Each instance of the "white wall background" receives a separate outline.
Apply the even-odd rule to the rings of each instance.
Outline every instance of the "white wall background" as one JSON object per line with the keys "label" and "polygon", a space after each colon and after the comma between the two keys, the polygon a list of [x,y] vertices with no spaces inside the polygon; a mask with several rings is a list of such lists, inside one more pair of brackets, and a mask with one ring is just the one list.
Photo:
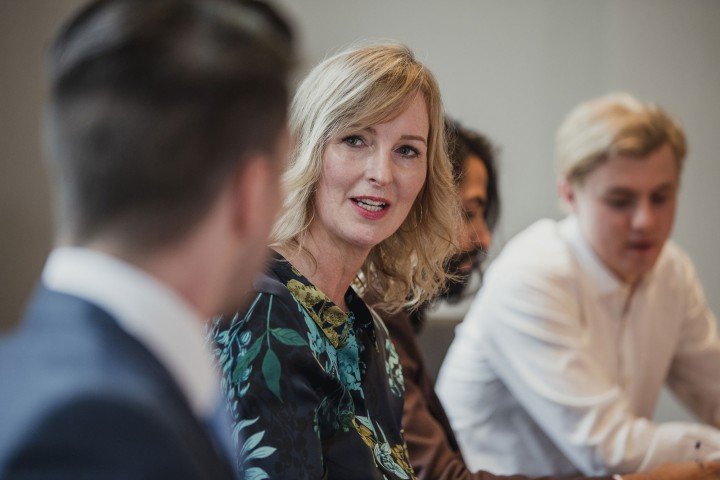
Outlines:
{"label": "white wall background", "polygon": [[[356,40],[385,38],[406,42],[437,76],[448,112],[470,127],[484,132],[502,148],[500,163],[503,216],[496,240],[496,251],[510,237],[539,217],[560,217],[552,170],[553,134],[563,115],[578,102],[613,90],[626,90],[643,99],[656,101],[678,116],[686,127],[690,145],[674,238],[694,257],[712,309],[720,314],[720,187],[720,1],[710,0],[274,0],[296,21],[304,59],[298,75],[328,54]],[[42,61],[53,27],[82,0],[0,0],[0,211],[2,266],[0,273],[0,326],[13,324],[52,244],[48,186],[42,169],[38,128],[44,91]],[[658,415],[661,419],[685,416],[665,398]]]}
{"label": "white wall background", "polygon": [[[502,148],[500,162],[503,212],[494,250],[498,251],[506,240],[540,217],[561,218],[552,167],[554,133],[563,116],[577,103],[610,91],[627,90],[642,99],[655,101],[679,117],[686,127],[690,148],[684,176],[674,237],[695,260],[713,312],[720,312],[720,255],[716,252],[720,241],[720,160],[720,1],[623,0],[608,1],[535,0],[463,0],[441,1],[395,0],[277,0],[278,4],[294,17],[299,26],[305,60],[302,71],[339,48],[362,39],[394,39],[408,44],[435,74],[441,86],[447,111],[468,126],[484,132]],[[665,394],[657,412],[658,419],[686,419],[689,415]]]}

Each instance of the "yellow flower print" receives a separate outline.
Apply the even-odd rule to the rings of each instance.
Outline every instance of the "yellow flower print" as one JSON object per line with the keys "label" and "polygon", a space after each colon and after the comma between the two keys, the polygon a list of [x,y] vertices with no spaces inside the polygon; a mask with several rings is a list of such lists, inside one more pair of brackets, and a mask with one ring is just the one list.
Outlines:
{"label": "yellow flower print", "polygon": [[347,315],[337,306],[333,305],[333,306],[323,310],[322,314],[323,320],[332,326],[335,327],[341,326],[347,319]]}
{"label": "yellow flower print", "polygon": [[310,310],[316,304],[325,300],[325,296],[314,287],[302,284],[299,280],[292,279],[286,284],[291,293],[304,305]]}

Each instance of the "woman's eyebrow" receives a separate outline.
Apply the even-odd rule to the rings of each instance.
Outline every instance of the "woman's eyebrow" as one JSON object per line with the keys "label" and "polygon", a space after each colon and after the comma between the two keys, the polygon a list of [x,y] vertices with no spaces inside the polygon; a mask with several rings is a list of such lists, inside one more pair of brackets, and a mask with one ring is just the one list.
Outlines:
{"label": "woman's eyebrow", "polygon": [[402,134],[401,139],[406,140],[415,140],[420,141],[425,144],[427,144],[426,139],[420,136],[412,135],[403,135]]}

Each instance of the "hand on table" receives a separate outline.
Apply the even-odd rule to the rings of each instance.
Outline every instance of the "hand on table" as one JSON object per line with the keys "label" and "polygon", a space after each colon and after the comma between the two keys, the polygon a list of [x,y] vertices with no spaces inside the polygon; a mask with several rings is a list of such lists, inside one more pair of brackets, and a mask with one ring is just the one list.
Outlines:
{"label": "hand on table", "polygon": [[720,480],[720,462],[716,461],[690,461],[664,464],[649,471],[640,473],[626,474],[622,475],[622,480]]}

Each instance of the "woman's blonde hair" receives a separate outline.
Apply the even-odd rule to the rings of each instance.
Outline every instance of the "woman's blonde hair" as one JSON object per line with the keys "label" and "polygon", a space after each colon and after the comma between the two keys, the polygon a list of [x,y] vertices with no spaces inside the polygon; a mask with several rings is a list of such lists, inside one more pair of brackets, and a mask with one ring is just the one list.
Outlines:
{"label": "woman's blonde hair", "polygon": [[329,140],[349,129],[360,129],[392,120],[404,110],[418,92],[422,95],[427,106],[429,125],[426,181],[406,219],[396,232],[371,250],[361,269],[360,276],[364,285],[370,285],[382,293],[382,307],[392,311],[405,306],[416,306],[434,297],[444,285],[447,276],[443,268],[445,261],[455,250],[456,233],[459,226],[459,204],[445,147],[443,110],[438,86],[433,74],[417,61],[409,48],[400,44],[387,43],[354,47],[332,56],[316,66],[300,84],[290,108],[290,129],[297,143],[288,168],[283,177],[286,199],[272,234],[273,246],[303,251],[303,237],[313,219],[315,190],[321,178],[323,152]]}
{"label": "woman's blonde hair", "polygon": [[587,175],[606,161],[610,156],[625,155],[639,158],[644,157],[667,143],[673,151],[680,173],[686,153],[686,139],[681,125],[661,108],[653,103],[645,103],[626,93],[613,93],[580,104],[567,115],[559,129],[556,138],[556,165],[558,176],[574,184],[581,184]]}

